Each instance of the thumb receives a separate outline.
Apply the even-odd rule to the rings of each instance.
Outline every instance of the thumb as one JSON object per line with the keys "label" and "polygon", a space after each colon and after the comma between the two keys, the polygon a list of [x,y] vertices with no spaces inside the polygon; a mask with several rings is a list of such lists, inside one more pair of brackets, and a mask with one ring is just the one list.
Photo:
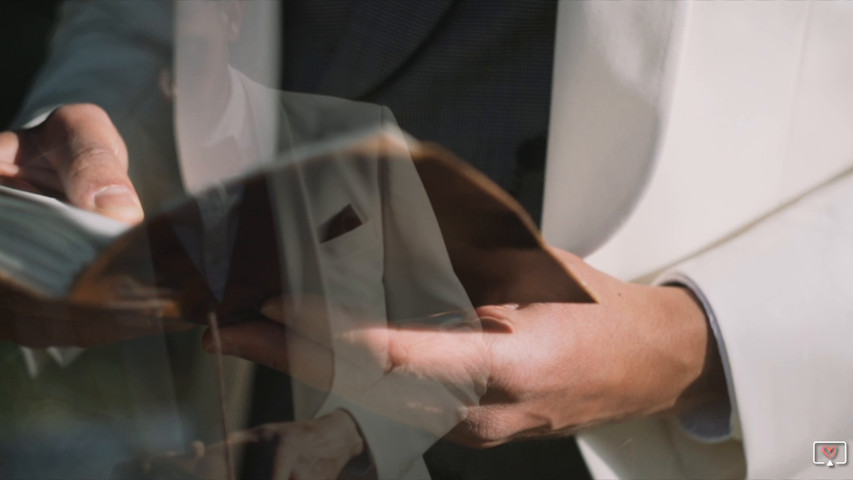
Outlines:
{"label": "thumb", "polygon": [[141,203],[128,175],[128,153],[123,140],[106,112],[97,105],[78,104],[59,107],[32,135],[41,142],[41,153],[56,172],[66,197],[73,205],[131,224],[141,221],[143,217]]}

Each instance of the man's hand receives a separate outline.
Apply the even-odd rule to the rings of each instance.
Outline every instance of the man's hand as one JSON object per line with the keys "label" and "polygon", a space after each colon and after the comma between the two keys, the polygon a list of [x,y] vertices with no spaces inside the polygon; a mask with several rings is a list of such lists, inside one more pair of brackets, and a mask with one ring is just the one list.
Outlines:
{"label": "man's hand", "polygon": [[225,446],[235,452],[246,447],[273,449],[273,479],[336,479],[347,463],[363,451],[364,444],[352,418],[345,412],[338,410],[317,419],[288,423],[266,424],[249,430],[232,433],[226,442],[205,446],[199,442],[194,443],[190,453],[185,455],[173,455],[137,460],[120,465],[114,473],[114,478],[135,478],[152,476],[159,478],[226,478]]}
{"label": "man's hand", "polygon": [[694,407],[725,393],[725,383],[717,348],[702,308],[688,290],[676,287],[652,287],[622,282],[594,269],[572,254],[554,249],[554,254],[600,299],[598,304],[537,304],[487,307],[476,309],[485,325],[491,324],[489,336],[492,364],[488,390],[479,407],[471,409],[466,420],[451,434],[464,443],[476,446],[493,446],[515,439],[569,434],[594,425],[661,414],[670,414]]}
{"label": "man's hand", "polygon": [[[568,434],[590,426],[614,421],[675,412],[725,394],[725,385],[717,350],[704,313],[689,291],[676,287],[652,287],[625,283],[593,269],[576,256],[555,249],[554,253],[601,301],[597,304],[541,304],[492,306],[477,308],[483,331],[377,327],[333,334],[338,343],[348,342],[351,349],[368,351],[387,377],[396,376],[406,388],[389,388],[387,404],[422,405],[428,389],[469,390],[473,387],[480,399],[460,400],[464,413],[449,437],[470,446],[489,447],[516,439]],[[261,321],[223,328],[221,338],[224,352],[292,372],[285,341],[298,359],[330,356],[329,345],[312,332],[323,318],[312,318],[307,309],[295,310],[276,298],[263,310],[275,323]],[[427,405],[426,410],[435,411],[435,405]],[[310,370],[303,370],[303,376],[310,376]],[[312,378],[299,378],[310,384]],[[420,382],[425,388],[412,387]]]}
{"label": "man's hand", "polygon": [[73,205],[131,224],[138,222],[144,217],[140,202],[128,175],[128,154],[122,138],[105,111],[97,106],[89,104],[70,104],[57,109],[41,124],[28,130],[0,132],[0,176],[5,184],[26,190],[65,197]]}
{"label": "man's hand", "polygon": [[[104,110],[92,104],[71,104],[56,109],[38,126],[25,130],[0,132],[0,183],[25,190],[64,198],[74,205],[131,224],[142,221],[143,213],[139,199],[128,175],[128,154],[122,138]],[[159,319],[159,313],[167,302],[154,293],[130,300],[112,310],[67,304],[60,301],[45,301],[34,304],[18,302],[5,306],[0,324],[0,339],[34,347],[57,346],[88,346],[119,341],[151,334],[191,328],[178,322],[167,323]]]}

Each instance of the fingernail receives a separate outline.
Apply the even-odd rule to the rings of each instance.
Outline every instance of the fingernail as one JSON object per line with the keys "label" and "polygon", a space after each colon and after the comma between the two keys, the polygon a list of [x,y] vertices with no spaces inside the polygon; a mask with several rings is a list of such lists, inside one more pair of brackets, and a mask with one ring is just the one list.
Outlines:
{"label": "fingernail", "polygon": [[142,213],[140,205],[134,194],[128,187],[121,185],[111,185],[103,188],[96,192],[94,198],[94,204],[96,208],[100,213],[125,222],[134,222],[141,219]]}

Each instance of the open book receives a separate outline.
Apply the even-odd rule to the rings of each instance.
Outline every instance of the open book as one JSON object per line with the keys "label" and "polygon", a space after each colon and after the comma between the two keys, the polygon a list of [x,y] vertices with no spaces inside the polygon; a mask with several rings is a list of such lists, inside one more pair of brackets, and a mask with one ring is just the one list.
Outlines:
{"label": "open book", "polygon": [[[257,315],[258,306],[268,297],[286,290],[278,266],[285,256],[279,251],[270,188],[276,178],[311,183],[310,175],[322,175],[324,162],[366,162],[412,162],[428,197],[455,272],[474,305],[539,302],[594,302],[593,297],[547,250],[532,221],[517,202],[486,177],[438,146],[413,143],[406,155],[361,148],[336,149],[335,154],[306,150],[301,155],[182,201],[134,227],[64,204],[56,199],[0,186],[0,313],[63,316],[76,308],[99,309],[120,313],[116,318],[149,317],[181,319],[203,323],[207,313],[215,310],[223,321],[238,321],[246,315]],[[358,226],[358,213],[346,208],[328,222],[322,235],[333,237]],[[216,235],[227,237],[227,248],[219,248],[220,273],[199,252],[210,251],[211,224],[220,225]],[[297,224],[280,228],[301,228]]]}

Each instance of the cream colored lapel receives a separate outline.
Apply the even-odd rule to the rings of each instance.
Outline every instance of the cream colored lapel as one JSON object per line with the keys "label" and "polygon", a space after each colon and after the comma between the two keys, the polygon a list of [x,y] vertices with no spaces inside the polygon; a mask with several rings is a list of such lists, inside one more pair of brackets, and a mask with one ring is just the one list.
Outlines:
{"label": "cream colored lapel", "polygon": [[666,118],[671,65],[677,56],[677,46],[687,5],[679,2],[560,2],[558,10],[554,79],[542,225],[546,239],[553,244],[582,255],[588,254],[607,239],[626,218],[642,192],[652,170],[658,138]]}
{"label": "cream colored lapel", "polygon": [[[653,274],[731,237],[743,228],[851,166],[850,106],[853,102],[853,90],[847,87],[851,71],[849,58],[850,18],[853,8],[844,2],[697,2],[690,5],[677,65],[677,81],[673,83],[670,103],[655,166],[640,199],[625,212],[631,216],[587,260],[598,268],[628,280]],[[609,182],[589,184],[590,214],[601,216],[604,212],[597,206],[628,187],[612,182],[631,180],[615,162],[611,171],[594,170],[609,176]],[[561,227],[585,231],[586,225],[575,222]],[[642,119],[614,118],[614,125]],[[611,136],[613,143],[624,141],[619,135]],[[619,159],[627,164],[635,160],[627,156]],[[576,233],[566,229],[565,236]]]}

